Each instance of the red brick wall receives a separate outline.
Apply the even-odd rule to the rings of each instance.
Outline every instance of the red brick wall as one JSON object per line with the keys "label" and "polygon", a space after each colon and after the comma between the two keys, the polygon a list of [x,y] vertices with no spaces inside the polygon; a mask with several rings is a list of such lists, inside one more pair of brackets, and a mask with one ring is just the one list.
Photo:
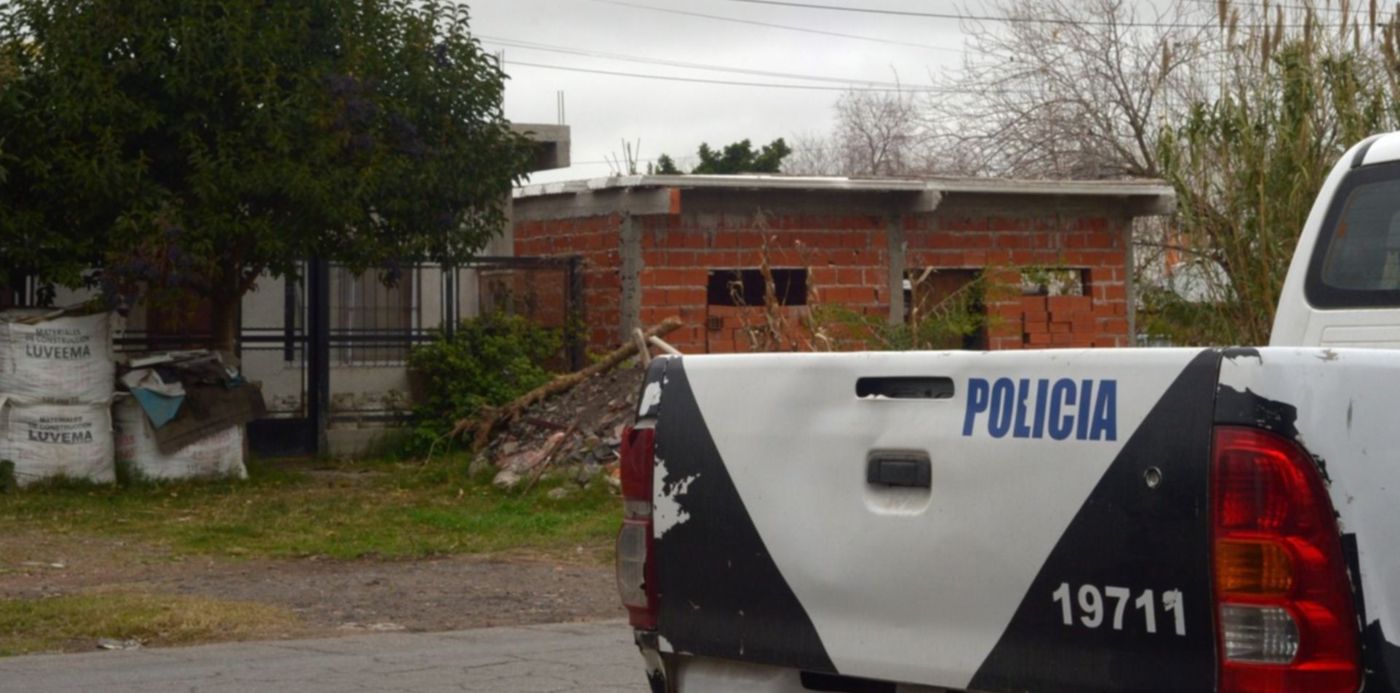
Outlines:
{"label": "red brick wall", "polygon": [[[685,353],[722,353],[751,350],[752,342],[745,328],[758,328],[764,321],[762,307],[706,306],[707,271],[759,267],[764,254],[764,237],[768,237],[767,256],[771,267],[808,268],[809,301],[839,304],[858,309],[888,313],[885,221],[878,216],[777,216],[769,219],[766,233],[753,227],[753,219],[740,215],[727,217],[710,228],[701,228],[694,214],[647,218],[643,236],[642,323],[649,324],[670,315],[678,315],[687,325],[667,338]],[[811,337],[801,327],[808,313],[804,307],[790,307],[781,311],[786,324],[781,330],[784,349],[805,348]]]}
{"label": "red brick wall", "polygon": [[[905,227],[908,267],[992,267],[1004,285],[1019,284],[1019,272],[1014,268],[1049,267],[1084,270],[1084,301],[1055,303],[1062,306],[1053,316],[1040,315],[1047,310],[1036,301],[1015,296],[1015,290],[987,305],[992,319],[988,332],[988,348],[995,350],[1026,348],[1127,346],[1130,342],[1127,316],[1126,221],[1102,216],[1082,216],[1072,218],[938,215],[909,219]],[[1068,331],[1059,323],[1071,324]]]}
{"label": "red brick wall", "polygon": [[555,267],[538,268],[518,268],[484,269],[478,275],[478,288],[483,312],[502,310],[525,316],[538,325],[554,328],[566,328],[568,313],[568,273],[566,269]]}
{"label": "red brick wall", "polygon": [[583,257],[584,315],[590,349],[608,348],[616,343],[621,316],[620,302],[621,282],[619,273],[620,261],[619,214],[572,219],[541,221],[519,221],[514,224],[515,252],[517,256],[550,256],[579,255]]}
{"label": "red brick wall", "polygon": [[[1128,345],[1125,218],[1102,216],[1051,214],[1010,218],[1004,211],[960,211],[945,204],[937,213],[907,216],[903,226],[907,268],[986,268],[1007,288],[987,307],[991,320],[987,341],[990,349]],[[766,233],[755,230],[751,215],[703,215],[687,213],[636,218],[642,226],[641,324],[651,324],[675,314],[687,324],[667,339],[687,353],[744,351],[749,347],[742,326],[758,323],[760,308],[707,307],[707,270],[758,267],[767,235],[771,267],[808,267],[809,301],[839,304],[873,315],[886,316],[890,310],[887,223],[883,215],[793,214],[769,216]],[[515,224],[516,252],[520,255],[584,255],[586,315],[592,349],[601,350],[617,344],[621,310],[619,215],[552,221],[522,221]],[[1019,294],[1020,266],[1083,269],[1085,297],[1077,301],[1022,300]],[[783,311],[791,327],[805,318],[806,308],[792,307]],[[790,329],[789,340],[799,346],[804,335]]]}

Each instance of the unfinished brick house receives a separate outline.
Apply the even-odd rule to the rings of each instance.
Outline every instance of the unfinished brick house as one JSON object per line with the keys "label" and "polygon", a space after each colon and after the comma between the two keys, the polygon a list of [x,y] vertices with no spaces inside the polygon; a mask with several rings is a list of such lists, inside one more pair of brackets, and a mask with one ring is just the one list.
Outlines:
{"label": "unfinished brick house", "polygon": [[1170,188],[1157,182],[857,179],[766,176],[632,176],[524,187],[516,192],[513,229],[515,253],[526,256],[580,255],[584,259],[583,289],[590,348],[602,349],[621,342],[635,328],[677,314],[686,326],[667,338],[686,353],[723,353],[751,349],[744,332],[761,309],[766,281],[758,270],[766,257],[781,308],[799,318],[817,300],[897,322],[908,319],[908,307],[953,291],[978,278],[1003,290],[986,291],[987,326],[964,346],[991,349],[1128,346],[1134,333],[1129,230],[1134,217],[1169,213],[1175,200]]}

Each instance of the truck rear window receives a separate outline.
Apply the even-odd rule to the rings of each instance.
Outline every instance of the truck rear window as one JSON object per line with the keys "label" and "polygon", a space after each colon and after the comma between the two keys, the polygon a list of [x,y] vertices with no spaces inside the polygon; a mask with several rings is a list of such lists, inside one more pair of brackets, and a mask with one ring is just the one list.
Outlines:
{"label": "truck rear window", "polygon": [[1319,308],[1400,307],[1400,164],[1386,164],[1362,168],[1351,172],[1339,188],[1325,219],[1307,274],[1305,290],[1309,303]]}

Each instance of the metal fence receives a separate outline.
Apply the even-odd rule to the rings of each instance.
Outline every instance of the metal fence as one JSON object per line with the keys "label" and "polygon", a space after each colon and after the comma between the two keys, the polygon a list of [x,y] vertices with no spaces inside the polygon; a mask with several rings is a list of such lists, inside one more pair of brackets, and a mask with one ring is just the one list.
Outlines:
{"label": "metal fence", "polygon": [[[406,363],[413,347],[455,332],[462,320],[498,311],[521,315],[544,327],[560,330],[565,345],[553,366],[571,370],[583,367],[584,351],[581,260],[576,257],[482,257],[457,267],[425,263],[406,265],[397,283],[387,286],[376,271],[359,274],[328,262],[307,262],[295,280],[266,280],[242,302],[235,350],[247,378],[262,385],[270,416],[249,425],[251,447],[263,455],[312,454],[326,451],[325,432],[330,425],[382,425],[402,420],[409,412],[414,394]],[[208,304],[148,309],[114,340],[117,350],[128,353],[202,347],[211,341]],[[23,291],[0,291],[0,307],[34,305],[34,286],[26,285]]]}

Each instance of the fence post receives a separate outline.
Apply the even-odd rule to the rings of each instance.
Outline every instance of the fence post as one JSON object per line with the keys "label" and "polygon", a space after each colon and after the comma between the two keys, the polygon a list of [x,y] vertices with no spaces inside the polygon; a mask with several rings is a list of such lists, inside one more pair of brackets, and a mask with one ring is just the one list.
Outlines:
{"label": "fence post", "polygon": [[307,323],[307,414],[312,428],[310,446],[315,455],[328,453],[327,430],[329,419],[330,391],[330,311],[329,264],[326,260],[318,258],[310,261],[307,276]]}
{"label": "fence post", "polygon": [[460,310],[458,305],[459,291],[457,287],[458,275],[458,268],[452,264],[442,264],[440,269],[443,291],[441,323],[440,327],[445,338],[451,339],[455,333],[460,314]]}
{"label": "fence post", "polygon": [[288,273],[283,279],[284,288],[283,303],[283,361],[289,364],[296,361],[296,350],[297,286],[292,273]]}

